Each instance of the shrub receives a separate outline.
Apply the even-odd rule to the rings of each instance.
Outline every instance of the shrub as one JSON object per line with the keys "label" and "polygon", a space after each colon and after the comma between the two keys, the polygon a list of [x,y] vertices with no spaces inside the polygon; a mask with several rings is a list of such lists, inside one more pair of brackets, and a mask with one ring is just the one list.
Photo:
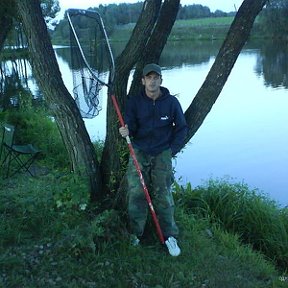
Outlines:
{"label": "shrub", "polygon": [[22,95],[19,107],[3,112],[0,121],[3,123],[8,123],[13,125],[16,127],[15,140],[18,144],[26,144],[31,143],[40,149],[42,153],[42,160],[44,164],[52,168],[66,168],[69,164],[67,152],[55,122],[48,112],[43,106],[37,107],[33,107],[29,101]]}
{"label": "shrub", "polygon": [[287,228],[288,218],[287,208],[282,209],[278,207],[276,203],[258,191],[249,189],[248,185],[241,183],[236,183],[232,184],[225,180],[214,180],[210,179],[205,185],[196,187],[195,189],[182,189],[178,186],[176,190],[181,193],[178,196],[178,201],[188,213],[194,213],[202,217],[208,217],[210,221],[219,224],[228,231],[240,235],[242,242],[251,244],[256,249],[260,251],[274,261],[281,267],[287,267],[288,263],[288,232]]}

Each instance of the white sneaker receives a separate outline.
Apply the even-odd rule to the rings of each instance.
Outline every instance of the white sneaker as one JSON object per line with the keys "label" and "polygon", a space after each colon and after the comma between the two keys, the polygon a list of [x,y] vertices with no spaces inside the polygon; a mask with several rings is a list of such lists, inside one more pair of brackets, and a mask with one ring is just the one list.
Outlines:
{"label": "white sneaker", "polygon": [[170,255],[173,256],[179,256],[181,252],[181,251],[177,243],[177,241],[174,237],[170,236],[165,242],[166,245],[168,249]]}

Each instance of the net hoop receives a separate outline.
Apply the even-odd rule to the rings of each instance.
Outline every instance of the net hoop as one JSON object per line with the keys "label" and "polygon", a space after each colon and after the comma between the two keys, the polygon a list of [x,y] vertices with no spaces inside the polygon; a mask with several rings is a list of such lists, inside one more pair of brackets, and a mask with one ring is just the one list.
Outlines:
{"label": "net hoop", "polygon": [[[72,68],[73,80],[73,90],[74,98],[83,118],[92,118],[98,115],[100,110],[99,105],[100,102],[99,97],[99,93],[103,86],[110,87],[114,81],[115,71],[115,65],[111,47],[109,41],[104,25],[104,23],[98,11],[78,9],[67,9],[67,17],[70,29],[71,44],[70,42],[72,66],[77,66]],[[99,67],[93,68],[92,67],[87,59],[79,39],[79,37],[73,24],[72,18],[76,16],[84,16],[92,19],[93,26],[99,33],[101,39],[97,37],[93,43],[90,38],[90,44],[95,45],[94,58],[95,62],[102,67],[99,69]],[[108,72],[109,77],[105,77],[106,81],[99,77],[107,75],[102,66],[105,59],[107,62],[109,67]],[[104,50],[104,54],[99,57],[98,52],[98,46]],[[73,54],[77,54],[77,56],[73,56]],[[105,58],[103,60],[101,56]],[[92,61],[94,65],[96,64]]]}

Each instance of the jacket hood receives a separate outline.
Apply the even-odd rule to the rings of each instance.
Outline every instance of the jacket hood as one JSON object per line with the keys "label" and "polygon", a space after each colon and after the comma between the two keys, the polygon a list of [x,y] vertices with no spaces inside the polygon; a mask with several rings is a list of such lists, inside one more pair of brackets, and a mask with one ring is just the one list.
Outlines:
{"label": "jacket hood", "polygon": [[[171,97],[170,92],[166,87],[162,87],[161,85],[160,89],[162,93],[160,97],[156,99],[156,101],[160,101],[166,99],[167,97]],[[152,99],[146,95],[145,89],[144,86],[140,94],[142,98],[143,96],[146,100],[150,101],[153,101],[153,99]]]}

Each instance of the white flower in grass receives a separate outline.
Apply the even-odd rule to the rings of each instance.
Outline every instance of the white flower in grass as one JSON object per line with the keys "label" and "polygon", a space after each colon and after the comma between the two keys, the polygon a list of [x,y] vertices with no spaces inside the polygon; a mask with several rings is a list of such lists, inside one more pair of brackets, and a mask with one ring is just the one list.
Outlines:
{"label": "white flower in grass", "polygon": [[79,205],[80,210],[82,211],[86,210],[87,206],[87,204],[85,203],[83,203]]}

